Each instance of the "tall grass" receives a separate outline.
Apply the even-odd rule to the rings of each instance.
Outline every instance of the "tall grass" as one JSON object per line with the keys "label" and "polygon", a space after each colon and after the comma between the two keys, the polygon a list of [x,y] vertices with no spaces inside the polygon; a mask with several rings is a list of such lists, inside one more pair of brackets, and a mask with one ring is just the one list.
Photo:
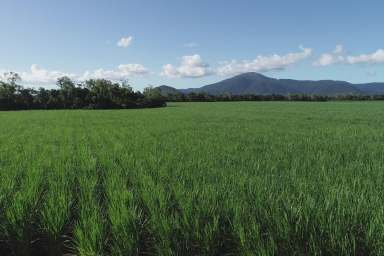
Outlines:
{"label": "tall grass", "polygon": [[384,153],[383,107],[381,102],[334,102],[312,103],[274,102],[226,103],[182,103],[161,109],[94,111],[37,111],[0,113],[0,215],[0,254],[32,255],[38,252],[44,255],[55,255],[68,253],[81,255],[384,255],[384,188]]}

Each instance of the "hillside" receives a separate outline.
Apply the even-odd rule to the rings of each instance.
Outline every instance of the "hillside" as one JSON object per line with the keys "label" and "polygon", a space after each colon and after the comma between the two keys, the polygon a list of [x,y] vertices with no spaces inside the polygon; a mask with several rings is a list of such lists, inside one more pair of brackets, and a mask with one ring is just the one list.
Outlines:
{"label": "hillside", "polygon": [[162,96],[175,95],[181,94],[182,93],[178,90],[172,87],[166,85],[162,85],[156,88],[160,89],[160,92]]}
{"label": "hillside", "polygon": [[332,96],[341,95],[373,95],[384,94],[384,83],[353,84],[345,81],[325,80],[316,81],[308,80],[278,79],[268,77],[258,73],[246,73],[212,84],[197,88],[181,89],[177,89],[167,86],[161,86],[159,87],[164,93],[177,91],[186,94],[192,92],[198,93],[203,92],[213,95],[229,93],[233,95],[243,95],[247,94],[262,95],[270,95],[274,94],[279,95],[300,94]]}

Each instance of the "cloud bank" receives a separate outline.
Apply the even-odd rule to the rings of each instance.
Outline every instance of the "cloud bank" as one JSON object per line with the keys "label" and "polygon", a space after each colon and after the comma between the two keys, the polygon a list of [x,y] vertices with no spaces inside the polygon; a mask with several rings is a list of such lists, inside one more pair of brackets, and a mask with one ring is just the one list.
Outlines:
{"label": "cloud bank", "polygon": [[76,80],[82,81],[90,79],[106,79],[115,81],[124,80],[136,75],[144,75],[149,73],[148,69],[143,66],[144,65],[138,64],[122,64],[117,67],[117,69],[113,70],[98,69],[92,72],[87,71],[81,76]]}
{"label": "cloud bank", "polygon": [[347,59],[347,63],[351,64],[355,64],[364,63],[373,64],[384,63],[384,49],[378,49],[378,50],[370,54],[363,54],[355,56],[348,56]]}
{"label": "cloud bank", "polygon": [[273,70],[283,70],[289,66],[294,64],[309,57],[312,53],[312,49],[300,47],[301,52],[289,53],[285,55],[272,54],[274,55],[265,56],[259,55],[253,60],[243,60],[241,61],[233,60],[229,62],[224,62],[224,64],[217,68],[217,74],[225,76],[238,74],[248,72],[265,72]]}
{"label": "cloud bank", "polygon": [[318,60],[313,63],[315,66],[328,66],[334,64],[351,64],[349,65],[358,64],[377,64],[384,63],[384,49],[379,49],[372,53],[367,54],[353,55],[347,55],[343,49],[343,45],[337,45],[334,51],[330,53],[323,53]]}
{"label": "cloud bank", "polygon": [[[203,59],[199,54],[182,56],[179,65],[167,64],[162,66],[161,75],[170,78],[199,78],[211,75],[230,76],[248,72],[266,72],[274,70],[283,70],[294,64],[306,59],[312,55],[312,49],[308,48],[300,47],[300,51],[288,53],[283,55],[276,54],[268,55],[260,55],[252,60],[237,60],[227,61],[220,63],[216,66],[212,67],[207,63]],[[101,68],[81,73],[71,73],[54,70],[50,70],[42,68],[34,63],[27,72],[18,72],[24,83],[49,84],[54,84],[59,77],[66,76],[76,81],[83,81],[89,79],[98,79],[102,78],[115,81],[126,80],[133,76],[150,74],[149,70],[141,64],[122,64],[113,69],[105,69]],[[332,51],[321,54],[313,63],[314,66],[329,66],[335,64],[355,65],[356,64],[377,64],[384,63],[384,49],[379,49],[371,53],[356,55],[348,55],[344,49],[343,45],[340,44]],[[122,38],[117,44],[121,47],[128,47],[132,41],[132,37]],[[2,74],[8,70],[0,70],[0,80],[7,79]]]}
{"label": "cloud bank", "polygon": [[274,70],[281,70],[300,61],[305,59],[311,55],[313,49],[300,47],[301,51],[297,52],[289,53],[285,55],[279,55],[275,54],[268,56],[259,55],[253,60],[245,60],[241,61],[235,60],[223,62],[217,68],[213,69],[206,63],[202,60],[201,56],[197,54],[189,56],[183,56],[180,65],[175,67],[173,64],[167,64],[163,66],[162,75],[171,78],[197,78],[215,74],[223,76],[235,75],[247,72],[264,72]]}
{"label": "cloud bank", "polygon": [[[40,67],[36,64],[33,64],[28,72],[18,72],[23,82],[28,83],[48,84],[52,84],[56,83],[57,79],[61,77],[66,76],[74,80],[79,82],[84,81],[90,79],[106,79],[114,81],[127,80],[133,76],[140,75],[145,75],[149,73],[149,70],[141,64],[123,64],[119,65],[116,69],[106,70],[101,68],[93,71],[87,71],[81,74],[68,73],[59,71],[52,70],[48,70]],[[8,71],[2,70],[0,76],[0,80],[4,80],[6,79],[3,74]]]}
{"label": "cloud bank", "polygon": [[56,82],[57,78],[61,77],[66,76],[72,79],[73,79],[77,78],[75,74],[67,73],[59,71],[51,71],[41,68],[36,64],[33,64],[31,67],[29,72],[21,72],[20,75],[22,81],[29,83],[49,83]]}

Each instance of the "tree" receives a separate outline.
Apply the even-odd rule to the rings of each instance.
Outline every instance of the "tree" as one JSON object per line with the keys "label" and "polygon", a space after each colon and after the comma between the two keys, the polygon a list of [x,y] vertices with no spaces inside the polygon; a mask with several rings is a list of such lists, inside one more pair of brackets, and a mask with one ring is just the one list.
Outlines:
{"label": "tree", "polygon": [[153,100],[163,99],[163,96],[161,94],[161,90],[159,88],[155,88],[151,85],[145,88],[144,89],[143,94],[146,99]]}
{"label": "tree", "polygon": [[64,106],[64,108],[66,108],[73,105],[74,96],[75,86],[74,82],[69,78],[69,77],[66,76],[58,78],[57,83],[58,87],[60,88],[60,92],[61,100]]}
{"label": "tree", "polygon": [[4,73],[4,76],[9,84],[12,86],[16,87],[17,86],[17,82],[22,80],[21,79],[21,78],[18,73],[14,72],[6,72],[8,73]]}
{"label": "tree", "polygon": [[7,109],[15,109],[16,107],[16,95],[18,91],[21,87],[17,85],[17,81],[21,80],[20,76],[16,73],[12,72],[8,72],[10,73],[4,73],[4,77],[5,77],[7,82],[1,82],[0,80],[0,109],[6,110]]}

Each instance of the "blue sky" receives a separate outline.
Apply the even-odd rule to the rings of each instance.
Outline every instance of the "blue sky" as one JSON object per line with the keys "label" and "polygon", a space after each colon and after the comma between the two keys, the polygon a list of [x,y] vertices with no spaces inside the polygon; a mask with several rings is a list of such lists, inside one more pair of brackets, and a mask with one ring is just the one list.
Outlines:
{"label": "blue sky", "polygon": [[278,78],[311,79],[334,79],[358,82],[384,81],[384,64],[383,1],[311,1],[305,0],[277,1],[239,0],[235,1],[201,0],[188,1],[174,0],[100,0],[96,1],[2,0],[0,12],[0,22],[2,29],[0,44],[0,72],[15,71],[21,73],[25,83],[50,87],[59,75],[68,75],[77,80],[102,77],[113,79],[128,79],[137,90],[149,85],[167,84],[179,88],[202,86],[244,72],[254,71]]}

